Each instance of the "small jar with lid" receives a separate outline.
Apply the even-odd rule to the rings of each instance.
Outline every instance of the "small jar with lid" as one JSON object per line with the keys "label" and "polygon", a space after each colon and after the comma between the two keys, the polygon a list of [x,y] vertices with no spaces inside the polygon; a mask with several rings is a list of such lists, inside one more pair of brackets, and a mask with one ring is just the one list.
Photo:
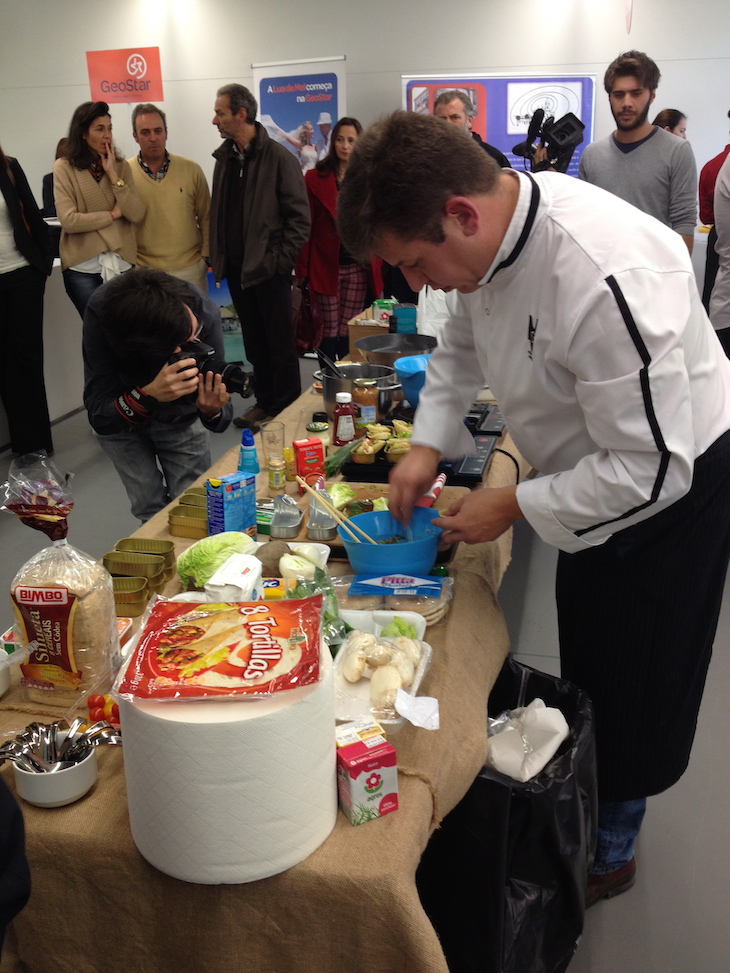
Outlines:
{"label": "small jar with lid", "polygon": [[358,435],[364,435],[366,431],[366,425],[377,423],[377,409],[379,394],[376,379],[368,378],[356,378],[353,384],[352,400],[359,408],[359,414],[356,418],[355,423]]}
{"label": "small jar with lid", "polygon": [[268,466],[268,477],[269,495],[274,496],[285,492],[286,474],[286,463],[283,456],[273,454],[269,457]]}

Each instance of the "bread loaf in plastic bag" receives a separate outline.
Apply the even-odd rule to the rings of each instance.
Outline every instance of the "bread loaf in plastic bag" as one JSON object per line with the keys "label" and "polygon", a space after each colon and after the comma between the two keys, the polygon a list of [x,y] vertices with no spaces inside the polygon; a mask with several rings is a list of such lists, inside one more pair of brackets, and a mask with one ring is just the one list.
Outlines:
{"label": "bread loaf in plastic bag", "polygon": [[114,597],[111,577],[102,564],[70,545],[66,539],[68,514],[73,506],[73,499],[67,486],[69,476],[56,468],[44,454],[36,453],[16,459],[11,466],[3,506],[17,515],[24,523],[47,534],[52,543],[28,560],[14,576],[10,593],[18,633],[25,644],[33,646],[32,654],[21,666],[21,682],[31,700],[67,708],[84,695],[118,665],[119,651]]}

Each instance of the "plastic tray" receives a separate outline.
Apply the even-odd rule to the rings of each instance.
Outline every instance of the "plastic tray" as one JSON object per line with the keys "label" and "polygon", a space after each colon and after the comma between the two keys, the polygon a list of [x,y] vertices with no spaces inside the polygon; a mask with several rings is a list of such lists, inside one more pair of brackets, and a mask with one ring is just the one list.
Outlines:
{"label": "plastic tray", "polygon": [[[364,677],[356,683],[351,683],[344,678],[342,671],[345,643],[335,657],[334,668],[335,712],[336,722],[341,723],[363,718],[370,718],[374,716],[370,704],[370,680]],[[340,615],[348,624],[359,630],[377,635],[397,616],[405,619],[413,625],[417,632],[426,631],[425,619],[416,613],[380,610],[371,611],[341,610]],[[403,690],[411,696],[417,696],[418,689],[431,661],[432,651],[430,644],[424,641],[422,635],[417,635],[423,643],[423,653],[411,686]],[[395,732],[403,726],[406,718],[399,716],[389,719],[379,715],[375,717],[386,731]]]}
{"label": "plastic tray", "polygon": [[116,550],[103,555],[103,563],[110,574],[137,577],[153,578],[162,572],[165,566],[163,557],[155,554],[147,554],[130,551],[120,551]]}

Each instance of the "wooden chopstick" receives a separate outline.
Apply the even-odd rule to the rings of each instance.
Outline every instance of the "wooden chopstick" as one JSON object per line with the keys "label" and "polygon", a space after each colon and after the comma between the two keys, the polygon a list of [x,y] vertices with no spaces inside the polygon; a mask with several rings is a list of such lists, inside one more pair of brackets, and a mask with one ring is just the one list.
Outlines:
{"label": "wooden chopstick", "polygon": [[360,538],[353,532],[356,531],[361,535],[363,539],[372,544],[378,544],[369,535],[345,515],[344,515],[330,503],[322,497],[320,492],[316,491],[310,487],[302,477],[297,476],[297,481],[308,493],[312,495],[323,508],[327,510],[351,537],[355,541],[360,542]]}

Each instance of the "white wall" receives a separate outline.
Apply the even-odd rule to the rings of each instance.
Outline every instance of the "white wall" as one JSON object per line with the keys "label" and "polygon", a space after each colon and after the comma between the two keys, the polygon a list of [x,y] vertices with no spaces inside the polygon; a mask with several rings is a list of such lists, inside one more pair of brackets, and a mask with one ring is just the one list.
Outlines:
{"label": "white wall", "polygon": [[[727,86],[730,44],[726,0],[636,0],[631,35],[625,30],[625,0],[423,0],[420,4],[395,0],[173,0],[128,0],[122,5],[103,0],[0,0],[0,143],[6,152],[18,157],[39,199],[42,175],[51,169],[56,142],[66,131],[74,107],[89,98],[85,51],[139,46],[160,48],[171,150],[196,159],[211,176],[210,154],[220,141],[210,123],[216,87],[231,80],[252,85],[251,63],[346,54],[348,110],[366,125],[380,114],[401,106],[401,74],[470,71],[597,74],[596,137],[603,137],[614,128],[600,81],[606,66],[619,52],[632,48],[646,51],[659,65],[663,76],[654,106],[678,108],[689,115],[688,131],[699,168],[727,143],[730,94]],[[119,149],[129,156],[134,152],[127,105],[111,106]]]}

